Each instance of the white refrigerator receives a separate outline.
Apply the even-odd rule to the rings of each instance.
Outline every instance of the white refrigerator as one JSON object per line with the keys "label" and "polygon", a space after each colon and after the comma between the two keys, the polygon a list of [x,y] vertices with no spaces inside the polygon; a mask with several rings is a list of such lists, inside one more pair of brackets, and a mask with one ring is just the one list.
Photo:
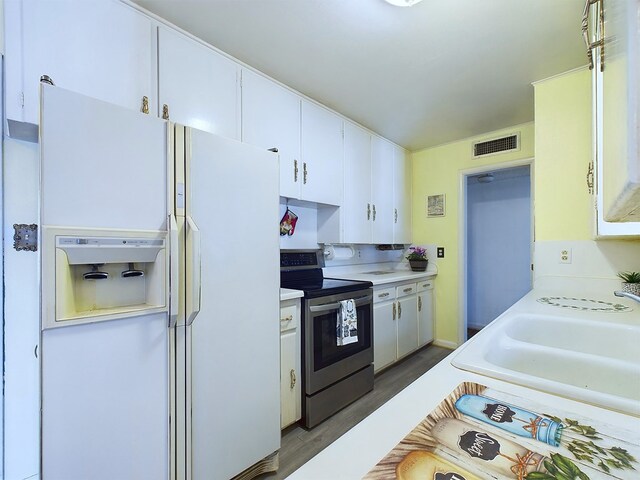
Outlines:
{"label": "white refrigerator", "polygon": [[41,240],[41,471],[43,480],[120,479],[224,479],[276,468],[279,443],[279,305],[278,156],[242,143],[184,127],[48,85],[41,86]]}

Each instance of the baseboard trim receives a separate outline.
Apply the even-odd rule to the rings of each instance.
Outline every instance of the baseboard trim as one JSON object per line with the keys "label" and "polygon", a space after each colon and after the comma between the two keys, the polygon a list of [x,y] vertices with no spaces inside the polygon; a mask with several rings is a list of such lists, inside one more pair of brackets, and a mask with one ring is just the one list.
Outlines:
{"label": "baseboard trim", "polygon": [[442,340],[435,340],[432,344],[439,347],[446,348],[451,350],[455,350],[457,347],[458,349],[458,344],[454,342]]}

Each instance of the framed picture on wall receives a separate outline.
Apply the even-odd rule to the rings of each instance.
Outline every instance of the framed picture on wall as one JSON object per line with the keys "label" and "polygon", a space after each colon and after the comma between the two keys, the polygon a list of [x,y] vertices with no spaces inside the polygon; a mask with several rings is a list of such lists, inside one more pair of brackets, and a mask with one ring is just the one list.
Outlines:
{"label": "framed picture on wall", "polygon": [[441,217],[445,216],[445,194],[440,194],[436,195],[429,195],[427,198],[427,217]]}

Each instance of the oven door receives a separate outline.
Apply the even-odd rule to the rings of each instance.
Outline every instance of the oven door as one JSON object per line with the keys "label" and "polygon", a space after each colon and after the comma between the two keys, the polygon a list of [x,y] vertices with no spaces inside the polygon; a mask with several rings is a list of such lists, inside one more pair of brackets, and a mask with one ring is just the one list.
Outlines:
{"label": "oven door", "polygon": [[[355,292],[350,292],[307,300],[306,304],[303,334],[304,338],[304,371],[305,375],[304,382],[305,394],[311,395],[321,390],[369,365],[373,362],[373,327],[372,288]],[[357,314],[358,341],[344,346],[338,346],[336,336],[336,322],[341,300],[355,299]]]}

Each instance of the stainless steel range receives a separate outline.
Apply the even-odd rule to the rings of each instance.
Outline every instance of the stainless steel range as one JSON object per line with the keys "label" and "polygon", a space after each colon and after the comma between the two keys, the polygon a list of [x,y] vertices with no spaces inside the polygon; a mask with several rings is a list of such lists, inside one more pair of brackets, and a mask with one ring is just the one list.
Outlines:
{"label": "stainless steel range", "polygon": [[[373,389],[373,330],[372,283],[368,282],[324,278],[322,270],[324,259],[321,250],[281,250],[281,287],[305,291],[302,300],[302,392],[302,422],[306,427],[311,428]],[[339,347],[336,340],[336,322],[341,300],[354,299],[357,313],[357,342]]]}

